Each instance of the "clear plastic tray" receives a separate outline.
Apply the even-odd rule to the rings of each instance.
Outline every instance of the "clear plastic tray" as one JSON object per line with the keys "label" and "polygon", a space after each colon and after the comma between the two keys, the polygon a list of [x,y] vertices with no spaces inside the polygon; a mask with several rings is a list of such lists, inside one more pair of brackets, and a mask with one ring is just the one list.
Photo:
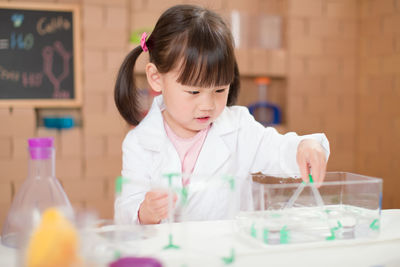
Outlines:
{"label": "clear plastic tray", "polygon": [[[285,177],[269,176],[256,174],[250,177],[253,181],[252,185],[254,210],[240,213],[237,217],[237,222],[240,232],[267,245],[274,244],[302,243],[316,241],[332,241],[338,239],[350,239],[372,237],[377,237],[379,233],[382,192],[382,179],[344,172],[328,172],[323,183],[318,189],[324,205],[319,205],[311,184],[301,185],[302,180],[299,176]],[[290,208],[287,204],[296,191],[301,191]],[[303,186],[302,191],[297,189]]]}

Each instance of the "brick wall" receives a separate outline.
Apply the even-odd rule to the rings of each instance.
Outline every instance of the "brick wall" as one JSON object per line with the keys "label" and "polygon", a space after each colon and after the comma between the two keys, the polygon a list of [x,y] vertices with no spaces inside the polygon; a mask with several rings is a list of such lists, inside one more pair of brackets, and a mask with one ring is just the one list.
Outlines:
{"label": "brick wall", "polygon": [[359,63],[359,79],[357,92],[358,96],[357,115],[357,133],[356,148],[357,158],[356,163],[357,171],[384,178],[384,185],[383,206],[389,208],[400,208],[400,196],[397,191],[400,186],[400,144],[398,140],[400,136],[400,10],[400,1],[392,0],[361,0],[359,11],[360,24]]}
{"label": "brick wall", "polygon": [[304,1],[292,0],[288,2],[288,73],[287,102],[288,129],[301,133],[325,132],[331,144],[331,155],[328,167],[329,170],[354,171],[355,153],[355,136],[356,128],[355,124],[356,92],[357,79],[356,70],[357,56],[356,52],[357,42],[357,0],[308,0]]}

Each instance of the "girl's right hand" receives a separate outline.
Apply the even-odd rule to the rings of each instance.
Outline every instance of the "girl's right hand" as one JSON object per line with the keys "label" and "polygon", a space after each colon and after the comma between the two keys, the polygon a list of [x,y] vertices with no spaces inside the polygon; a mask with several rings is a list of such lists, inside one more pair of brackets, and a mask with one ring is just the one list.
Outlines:
{"label": "girl's right hand", "polygon": [[[168,192],[164,190],[154,190],[146,193],[144,201],[141,204],[139,210],[138,216],[140,224],[155,224],[160,223],[161,220],[167,218],[169,210],[168,203]],[[177,195],[173,195],[173,205],[174,207],[177,200]]]}

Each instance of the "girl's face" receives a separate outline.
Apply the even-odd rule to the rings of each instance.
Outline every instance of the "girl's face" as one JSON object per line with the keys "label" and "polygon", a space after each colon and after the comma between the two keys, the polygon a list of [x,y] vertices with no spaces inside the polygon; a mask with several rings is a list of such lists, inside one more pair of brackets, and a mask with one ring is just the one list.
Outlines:
{"label": "girl's face", "polygon": [[174,132],[179,136],[185,138],[191,137],[201,130],[207,128],[222,112],[226,106],[229,90],[229,85],[207,88],[202,88],[187,86],[181,84],[177,82],[179,73],[175,70],[164,74],[160,74],[161,82],[162,85],[161,90],[166,108],[163,112],[163,117]]}

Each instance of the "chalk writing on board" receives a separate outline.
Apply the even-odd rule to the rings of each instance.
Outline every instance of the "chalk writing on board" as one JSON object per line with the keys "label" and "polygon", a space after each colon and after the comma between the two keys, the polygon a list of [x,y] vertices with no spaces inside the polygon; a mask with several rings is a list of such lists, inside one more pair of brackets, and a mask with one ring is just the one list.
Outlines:
{"label": "chalk writing on board", "polygon": [[[54,89],[53,98],[69,98],[69,92],[61,90],[60,87],[61,82],[69,75],[69,61],[71,57],[71,53],[67,52],[64,48],[61,42],[56,41],[53,46],[48,46],[44,47],[42,52],[43,58],[43,70],[45,74],[53,85]],[[63,70],[61,74],[56,78],[53,72],[53,68],[54,52],[58,52],[62,58],[63,62]]]}
{"label": "chalk writing on board", "polygon": [[50,99],[73,100],[77,98],[76,91],[75,74],[75,53],[74,40],[76,27],[73,14],[76,10],[44,10],[24,8],[3,8],[0,3],[0,47],[0,100],[12,99],[43,100]]}

